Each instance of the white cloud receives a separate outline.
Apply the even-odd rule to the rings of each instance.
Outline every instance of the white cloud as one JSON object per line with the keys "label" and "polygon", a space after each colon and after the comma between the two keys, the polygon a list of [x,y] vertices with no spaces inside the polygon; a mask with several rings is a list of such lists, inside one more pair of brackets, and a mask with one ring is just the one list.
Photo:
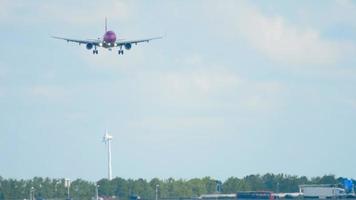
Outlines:
{"label": "white cloud", "polygon": [[7,88],[2,84],[1,83],[6,81],[5,80],[5,79],[7,75],[7,69],[3,63],[2,64],[0,60],[0,97],[1,96],[5,96],[6,92],[6,90]]}
{"label": "white cloud", "polygon": [[[279,108],[282,104],[283,98],[282,94],[285,88],[280,83],[272,81],[263,81],[251,80],[242,77],[236,72],[221,65],[210,64],[206,59],[193,56],[192,60],[200,60],[184,70],[178,66],[176,71],[154,72],[142,74],[138,76],[137,80],[140,92],[145,97],[145,101],[149,100],[158,104],[163,105],[186,109],[203,109],[209,110],[217,107],[233,111],[244,109],[248,111],[264,112]],[[183,63],[191,58],[183,59]]]}
{"label": "white cloud", "polygon": [[265,81],[254,81],[248,80],[245,87],[247,91],[241,95],[244,98],[241,98],[242,104],[246,108],[251,111],[272,111],[276,109],[282,108],[284,106],[283,101],[285,100],[283,94],[286,88],[281,84],[277,82]]}
{"label": "white cloud", "polygon": [[176,95],[196,95],[211,96],[220,93],[224,93],[233,88],[237,87],[239,82],[239,78],[235,75],[223,71],[217,70],[213,71],[208,69],[197,69],[197,70],[185,72],[170,72],[162,74],[157,80],[162,83],[162,86],[166,87],[167,92],[174,91]]}
{"label": "white cloud", "polygon": [[9,19],[11,16],[15,14],[15,12],[14,11],[22,5],[21,2],[17,1],[5,0],[0,0],[0,21],[4,21]]}
{"label": "white cloud", "polygon": [[333,64],[342,58],[343,53],[350,50],[350,46],[340,42],[328,40],[320,36],[319,30],[312,28],[308,28],[291,23],[284,17],[280,15],[270,15],[264,14],[261,10],[246,2],[229,1],[219,5],[213,4],[214,8],[209,8],[216,11],[212,16],[216,17],[224,27],[218,31],[224,30],[232,37],[242,37],[253,47],[274,61],[290,64]]}
{"label": "white cloud", "polygon": [[356,109],[356,99],[349,99],[345,101],[346,103],[347,104],[353,108],[354,109]]}
{"label": "white cloud", "polygon": [[[134,128],[141,128],[146,130],[150,130],[152,133],[157,134],[167,135],[167,132],[175,131],[184,129],[187,130],[192,130],[198,127],[205,127],[209,129],[209,130],[214,129],[218,129],[222,127],[225,123],[223,117],[205,116],[184,116],[166,117],[150,116],[145,117],[139,120],[130,122],[129,127]],[[153,137],[149,136],[145,140]],[[182,134],[185,132],[181,132]]]}
{"label": "white cloud", "polygon": [[114,20],[123,21],[127,20],[131,13],[129,1],[117,1],[113,0],[111,1],[107,1],[104,3],[90,2],[86,2],[84,6],[81,4],[69,4],[71,5],[55,2],[41,4],[38,10],[39,10],[41,16],[48,16],[47,19],[57,20],[63,22],[74,25],[92,24],[96,24],[100,23],[104,24],[104,17],[108,17],[109,20],[114,21]]}
{"label": "white cloud", "polygon": [[355,14],[354,9],[355,11],[356,6],[354,2],[355,1],[349,0],[336,0],[335,3],[335,7],[337,7],[337,9],[341,9],[345,11],[345,12],[339,14],[349,15],[350,15],[350,14],[354,16]]}
{"label": "white cloud", "polygon": [[6,68],[4,64],[0,61],[0,80],[4,79],[2,78],[5,77],[6,71],[5,73],[6,69]]}
{"label": "white cloud", "polygon": [[47,100],[51,101],[52,102],[62,102],[68,100],[69,95],[69,91],[63,87],[58,86],[44,85],[37,85],[30,88],[29,88],[28,92],[31,97]]}
{"label": "white cloud", "polygon": [[[349,31],[355,33],[356,29],[356,24],[354,23],[356,19],[356,12],[355,14],[356,5],[355,1],[347,0],[338,0],[334,2],[331,12],[326,12],[325,15],[323,19],[324,23],[329,22],[329,24],[331,20],[332,24],[348,26]],[[337,31],[341,31],[343,30],[339,30]]]}
{"label": "white cloud", "polygon": [[5,88],[4,87],[0,85],[0,97],[4,97],[6,95]]}
{"label": "white cloud", "polygon": [[[144,60],[145,56],[142,50],[142,46],[138,47],[134,46],[132,50],[126,51],[124,56],[118,55],[116,47],[112,51],[106,50],[108,49],[99,48],[99,55],[92,55],[92,50],[86,50],[84,46],[81,48],[73,50],[76,51],[78,56],[85,61],[87,65],[93,68],[98,69],[106,70],[121,71],[128,71],[132,70],[137,66],[144,64]],[[77,48],[76,46],[73,48]]]}
{"label": "white cloud", "polygon": [[246,15],[251,21],[240,29],[242,33],[253,46],[273,59],[273,60],[280,61],[287,63],[289,62],[299,64],[309,63],[314,64],[323,64],[334,63],[338,57],[338,49],[336,44],[325,40],[321,39],[318,32],[314,30],[302,30],[286,23],[284,19],[280,17],[269,18],[258,14],[259,13],[249,13],[252,15]]}
{"label": "white cloud", "polygon": [[108,16],[109,22],[109,26],[111,21],[117,21],[122,22],[127,21],[134,11],[131,10],[132,2],[123,0],[121,1],[111,0],[104,3],[91,2],[89,1],[84,4],[72,2],[71,1],[65,2],[43,1],[31,2],[15,0],[14,1],[6,0],[0,0],[0,21],[6,22],[10,19],[12,23],[20,21],[23,23],[31,23],[36,22],[42,24],[46,22],[53,23],[61,22],[70,25],[81,25],[104,24],[104,18]]}
{"label": "white cloud", "polygon": [[87,120],[88,116],[88,114],[84,112],[70,112],[66,114],[66,117],[68,120],[80,122],[79,121]]}
{"label": "white cloud", "polygon": [[171,59],[167,58],[161,63],[160,58],[153,54],[154,63],[150,63],[151,59],[146,58],[145,50],[135,49],[136,52],[130,52],[124,57],[119,57],[113,52],[103,51],[100,56],[86,55],[89,53],[84,51],[81,55],[88,64],[98,70],[110,71],[121,76],[124,74],[131,78],[127,80],[118,80],[114,85],[127,84],[133,86],[138,99],[165,107],[200,109],[204,109],[208,110],[215,107],[220,107],[233,110],[240,109],[257,112],[261,111],[263,112],[272,110],[283,106],[283,96],[280,95],[285,91],[285,86],[275,81],[268,81],[252,80],[240,76],[238,72],[221,64],[212,63],[206,58],[200,55],[188,55],[187,57]]}

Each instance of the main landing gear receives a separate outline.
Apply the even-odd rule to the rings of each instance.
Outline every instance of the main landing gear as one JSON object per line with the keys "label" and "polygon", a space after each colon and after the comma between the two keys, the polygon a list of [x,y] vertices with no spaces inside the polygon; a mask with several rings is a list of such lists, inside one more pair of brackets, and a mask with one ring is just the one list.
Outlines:
{"label": "main landing gear", "polygon": [[122,50],[118,50],[118,54],[121,55],[125,54],[124,53],[124,51]]}

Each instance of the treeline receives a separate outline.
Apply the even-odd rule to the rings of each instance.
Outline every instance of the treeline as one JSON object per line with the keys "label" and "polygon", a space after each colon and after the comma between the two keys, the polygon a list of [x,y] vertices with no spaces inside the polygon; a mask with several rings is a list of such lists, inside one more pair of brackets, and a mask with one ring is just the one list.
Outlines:
{"label": "treeline", "polygon": [[[197,197],[203,194],[216,193],[218,184],[222,193],[234,193],[238,191],[252,191],[259,190],[279,192],[297,192],[299,184],[340,184],[345,179],[341,177],[337,178],[333,175],[327,175],[320,177],[308,178],[304,176],[294,176],[282,174],[268,174],[262,175],[250,175],[242,178],[230,177],[226,181],[222,182],[209,177],[189,179],[189,180],[171,178],[162,180],[155,178],[150,180],[142,179],[131,179],[115,178],[110,181],[106,179],[102,179],[95,183],[79,179],[72,181],[70,189],[70,195],[74,200],[81,199],[92,199],[96,193],[96,184],[99,185],[98,190],[99,196],[115,196],[122,200],[127,200],[133,195],[138,195],[143,199],[150,200],[155,198],[157,186],[158,190],[158,195],[160,199],[178,198],[185,197]],[[0,177],[0,200],[19,199],[29,199],[32,190],[36,199],[65,199],[67,196],[67,190],[64,186],[64,179],[53,179],[36,177],[30,180],[26,180],[4,179]]]}

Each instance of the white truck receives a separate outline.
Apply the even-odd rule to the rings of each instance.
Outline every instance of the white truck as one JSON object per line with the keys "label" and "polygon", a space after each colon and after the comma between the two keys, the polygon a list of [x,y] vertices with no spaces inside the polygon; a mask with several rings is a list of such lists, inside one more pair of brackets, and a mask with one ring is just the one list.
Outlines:
{"label": "white truck", "polygon": [[345,197],[346,195],[345,191],[343,188],[339,188],[333,185],[300,185],[299,187],[300,193],[302,193],[305,199],[306,198],[314,198],[323,199],[336,198]]}

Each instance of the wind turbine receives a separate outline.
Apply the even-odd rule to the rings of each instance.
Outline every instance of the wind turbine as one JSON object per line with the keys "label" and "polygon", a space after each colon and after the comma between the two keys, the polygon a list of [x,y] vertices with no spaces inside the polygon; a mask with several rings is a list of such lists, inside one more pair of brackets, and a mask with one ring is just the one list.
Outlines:
{"label": "wind turbine", "polygon": [[106,145],[107,143],[108,151],[108,180],[111,180],[112,178],[112,174],[111,157],[111,141],[113,137],[109,134],[107,128],[105,134],[103,138],[103,143],[104,141]]}

